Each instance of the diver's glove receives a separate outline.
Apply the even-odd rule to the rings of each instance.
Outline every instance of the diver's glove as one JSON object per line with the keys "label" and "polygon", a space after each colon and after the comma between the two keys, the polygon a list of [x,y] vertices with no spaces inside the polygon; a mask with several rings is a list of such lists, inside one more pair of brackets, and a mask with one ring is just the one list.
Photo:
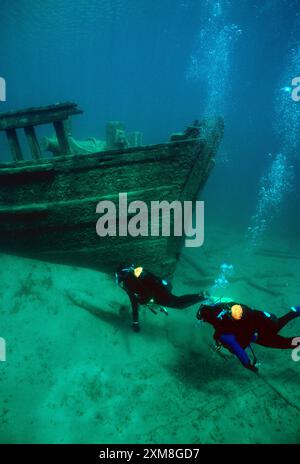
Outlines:
{"label": "diver's glove", "polygon": [[163,313],[168,316],[168,312],[166,308],[162,306],[158,305],[152,301],[150,301],[147,305],[151,312],[153,312],[156,316],[158,313],[158,311]]}
{"label": "diver's glove", "polygon": [[160,306],[160,312],[164,313],[167,317],[168,316],[168,312],[166,308],[162,306]]}
{"label": "diver's glove", "polygon": [[154,305],[148,305],[150,304],[147,305],[150,310],[153,314],[157,315],[157,310],[152,306]]}
{"label": "diver's glove", "polygon": [[215,351],[217,352],[221,350],[222,346],[222,344],[218,341],[216,341],[215,344]]}
{"label": "diver's glove", "polygon": [[248,367],[246,368],[252,371],[253,372],[257,373],[258,371],[257,363],[251,363],[250,361],[249,365],[245,366]]}

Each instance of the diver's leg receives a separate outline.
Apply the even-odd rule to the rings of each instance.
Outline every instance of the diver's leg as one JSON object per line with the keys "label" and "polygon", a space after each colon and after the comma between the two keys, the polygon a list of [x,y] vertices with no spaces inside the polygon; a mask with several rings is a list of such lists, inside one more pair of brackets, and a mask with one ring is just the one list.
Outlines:
{"label": "diver's leg", "polygon": [[132,327],[135,332],[137,332],[140,330],[139,319],[139,314],[138,310],[139,306],[137,301],[134,295],[130,295],[129,294],[132,308],[132,317],[133,321],[132,323]]}
{"label": "diver's leg", "polygon": [[291,321],[296,318],[300,316],[300,311],[294,310],[296,311],[292,310],[285,315],[277,319],[276,323],[277,327],[277,331],[279,331],[286,325]]}
{"label": "diver's leg", "polygon": [[177,309],[184,309],[190,306],[200,302],[204,300],[205,299],[204,295],[200,294],[191,294],[179,296],[176,296],[168,292],[164,292],[162,293],[161,293],[155,297],[155,302],[161,305]]}
{"label": "diver's leg", "polygon": [[255,372],[259,371],[256,365],[256,360],[252,363],[245,349],[242,347],[233,334],[224,334],[220,336],[219,340],[223,346],[237,357],[244,367],[254,372]]}
{"label": "diver's leg", "polygon": [[136,332],[140,331],[139,317],[138,310],[139,309],[134,309],[132,313],[133,320],[132,325],[133,330]]}
{"label": "diver's leg", "polygon": [[274,332],[275,333],[271,333],[260,335],[259,334],[258,338],[255,343],[266,347],[281,349],[290,349],[295,347],[295,345],[293,345],[293,340],[297,337],[284,337]]}
{"label": "diver's leg", "polygon": [[236,355],[236,356],[244,366],[244,367],[249,368],[250,362],[250,360],[246,352],[239,343],[236,338],[233,334],[224,334],[220,336],[220,341],[224,347],[232,353]]}

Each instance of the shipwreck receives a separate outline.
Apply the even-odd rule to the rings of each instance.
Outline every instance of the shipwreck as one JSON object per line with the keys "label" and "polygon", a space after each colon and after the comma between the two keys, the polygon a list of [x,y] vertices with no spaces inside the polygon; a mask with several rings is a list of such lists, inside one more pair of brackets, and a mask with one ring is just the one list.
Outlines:
{"label": "shipwreck", "polygon": [[[154,272],[165,275],[173,275],[185,238],[172,235],[168,237],[158,236],[137,237],[109,236],[100,239],[96,232],[97,213],[96,206],[101,199],[118,202],[119,192],[126,192],[130,201],[139,200],[147,204],[153,201],[195,201],[204,186],[214,164],[214,158],[223,135],[223,118],[204,119],[189,126],[182,132],[172,134],[168,142],[154,145],[143,145],[142,136],[138,131],[128,135],[120,122],[107,123],[105,142],[93,138],[80,142],[71,135],[70,117],[82,113],[76,104],[68,102],[54,105],[4,113],[0,114],[0,130],[5,132],[9,143],[12,160],[0,163],[0,251],[6,253],[52,262],[91,268],[111,273],[117,266],[130,262],[140,263]],[[39,140],[36,132],[37,126],[51,123],[54,127],[54,136]],[[19,130],[24,130],[30,151],[31,159],[25,159],[18,134]]]}

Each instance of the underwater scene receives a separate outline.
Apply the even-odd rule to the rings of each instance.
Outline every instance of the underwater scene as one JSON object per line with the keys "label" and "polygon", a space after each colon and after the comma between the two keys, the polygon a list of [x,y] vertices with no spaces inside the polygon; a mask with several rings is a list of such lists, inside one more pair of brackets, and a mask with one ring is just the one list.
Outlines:
{"label": "underwater scene", "polygon": [[300,0],[0,0],[0,432],[0,444],[103,444],[300,444],[300,15]]}

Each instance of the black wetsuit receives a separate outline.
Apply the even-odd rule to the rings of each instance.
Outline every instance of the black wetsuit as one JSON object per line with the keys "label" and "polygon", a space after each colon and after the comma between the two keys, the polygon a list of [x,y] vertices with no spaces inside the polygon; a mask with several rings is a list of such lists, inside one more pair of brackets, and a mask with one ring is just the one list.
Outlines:
{"label": "black wetsuit", "polygon": [[199,309],[198,317],[211,324],[215,329],[214,339],[236,355],[245,367],[251,368],[250,360],[245,350],[252,342],[271,348],[288,349],[294,348],[293,341],[296,337],[283,337],[278,333],[286,324],[300,315],[299,311],[291,311],[279,318],[274,315],[264,312],[252,309],[244,305],[241,305],[243,309],[243,317],[239,320],[233,319],[226,310],[238,303],[231,302],[214,306],[206,306]]}
{"label": "black wetsuit", "polygon": [[183,309],[199,302],[203,300],[203,296],[200,294],[191,294],[180,296],[176,296],[171,293],[171,286],[165,281],[157,277],[153,274],[147,271],[143,270],[140,276],[136,277],[132,272],[128,273],[122,280],[124,289],[127,293],[131,302],[133,318],[134,323],[138,323],[139,320],[138,313],[139,304],[147,304],[151,301],[159,305],[179,309]]}

